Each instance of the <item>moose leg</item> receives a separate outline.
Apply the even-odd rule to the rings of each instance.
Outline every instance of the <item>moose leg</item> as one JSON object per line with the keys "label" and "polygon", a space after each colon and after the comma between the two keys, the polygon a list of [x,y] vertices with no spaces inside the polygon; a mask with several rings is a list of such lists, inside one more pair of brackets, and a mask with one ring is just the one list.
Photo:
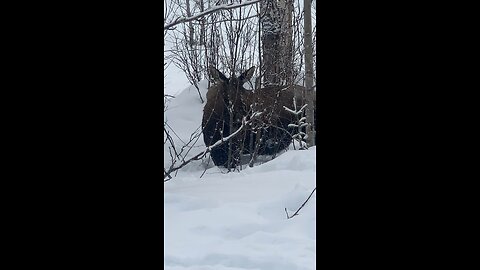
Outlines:
{"label": "moose leg", "polygon": [[251,156],[251,158],[249,162],[249,167],[253,167],[253,166],[255,162],[261,146],[261,139],[262,131],[261,129],[257,129],[255,139],[256,139],[255,143],[255,147],[253,152]]}
{"label": "moose leg", "polygon": [[227,165],[228,153],[228,148],[227,143],[225,143],[223,144],[218,146],[212,149],[212,150],[210,153],[210,155],[213,161],[216,166],[225,166]]}
{"label": "moose leg", "polygon": [[268,132],[264,136],[264,142],[262,146],[261,153],[267,155],[274,155],[287,148],[290,144],[292,140],[291,134],[287,131],[289,126],[282,126],[282,123],[278,123],[279,127],[272,126],[268,128]]}
{"label": "moose leg", "polygon": [[[223,138],[224,138],[224,131],[227,127],[225,126],[223,122],[215,122],[211,121],[203,128],[204,141],[206,146],[210,146],[214,144]],[[228,154],[228,142],[225,142],[212,149],[210,153],[210,157],[212,158],[213,162],[216,166],[226,166],[227,162]]]}
{"label": "moose leg", "polygon": [[241,158],[241,153],[243,149],[243,143],[244,135],[241,133],[234,137],[233,137],[229,143],[228,154],[228,166],[225,166],[229,169],[234,169],[240,164]]}
{"label": "moose leg", "polygon": [[232,149],[230,158],[228,166],[225,166],[229,169],[234,169],[238,166],[240,162],[240,158],[239,147],[233,143],[232,144]]}
{"label": "moose leg", "polygon": [[288,148],[292,141],[292,135],[287,132],[283,130],[278,130],[278,139],[276,142],[276,151],[277,153],[284,149]]}

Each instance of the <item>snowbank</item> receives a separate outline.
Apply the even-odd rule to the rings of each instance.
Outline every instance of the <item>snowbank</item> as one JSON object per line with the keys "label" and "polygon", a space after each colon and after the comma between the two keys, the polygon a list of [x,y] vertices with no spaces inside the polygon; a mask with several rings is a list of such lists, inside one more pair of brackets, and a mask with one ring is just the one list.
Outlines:
{"label": "snowbank", "polygon": [[[227,174],[222,169],[213,166],[207,167],[201,161],[195,162],[181,170],[176,177],[164,184],[164,237],[164,267],[169,270],[191,269],[200,270],[238,270],[242,269],[297,270],[315,269],[316,233],[316,192],[297,217],[286,219],[285,207],[291,216],[306,199],[316,185],[315,178],[315,147],[308,150],[298,151],[291,150],[264,164]],[[203,109],[198,93],[194,87],[190,87],[179,94],[169,105],[165,118],[176,133],[175,140],[189,141],[190,135],[200,127]],[[204,145],[201,135],[188,156],[192,156],[202,150]],[[201,93],[205,98],[207,81],[202,81],[201,86]],[[163,149],[167,164],[169,159],[168,149]]]}

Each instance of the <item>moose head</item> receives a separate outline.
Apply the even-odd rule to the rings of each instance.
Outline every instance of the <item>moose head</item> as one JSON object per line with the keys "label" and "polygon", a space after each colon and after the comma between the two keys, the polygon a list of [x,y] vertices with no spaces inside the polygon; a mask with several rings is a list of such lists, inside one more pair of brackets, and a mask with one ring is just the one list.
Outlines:
{"label": "moose head", "polygon": [[237,77],[233,76],[229,78],[225,76],[222,72],[211,66],[209,68],[209,72],[214,81],[219,83],[221,88],[222,94],[225,100],[232,104],[233,104],[241,98],[241,95],[245,95],[247,90],[243,86],[246,82],[250,80],[254,74],[255,66],[252,67],[245,71]]}

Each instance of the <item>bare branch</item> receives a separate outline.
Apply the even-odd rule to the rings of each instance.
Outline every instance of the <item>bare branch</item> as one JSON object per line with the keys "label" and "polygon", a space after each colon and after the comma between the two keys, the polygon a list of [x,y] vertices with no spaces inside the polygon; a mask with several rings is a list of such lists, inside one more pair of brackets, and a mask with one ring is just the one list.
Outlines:
{"label": "bare branch", "polygon": [[242,120],[242,123],[240,127],[234,132],[228,136],[219,140],[212,145],[208,146],[205,150],[199,153],[193,157],[185,161],[183,161],[183,163],[176,167],[172,167],[167,171],[164,172],[164,182],[168,182],[171,178],[165,180],[171,173],[180,169],[191,162],[195,160],[199,160],[206,156],[206,154],[212,151],[212,149],[217,147],[224,143],[229,141],[241,132],[254,118],[250,118],[247,122],[246,117],[245,115]]}
{"label": "bare branch", "polygon": [[306,200],[295,213],[291,216],[289,216],[286,208],[285,207],[285,211],[287,215],[287,219],[293,218],[294,216],[298,215],[298,213],[305,205],[311,197],[316,190],[316,187],[315,187],[309,196]]}
{"label": "bare branch", "polygon": [[219,5],[217,5],[209,9],[192,16],[188,17],[180,17],[176,19],[174,20],[176,21],[164,25],[164,31],[167,30],[173,29],[174,26],[183,23],[193,21],[193,20],[197,20],[209,14],[222,10],[228,10],[236,8],[253,4],[257,3],[264,0],[250,0],[252,1],[247,1],[240,3],[230,3]]}

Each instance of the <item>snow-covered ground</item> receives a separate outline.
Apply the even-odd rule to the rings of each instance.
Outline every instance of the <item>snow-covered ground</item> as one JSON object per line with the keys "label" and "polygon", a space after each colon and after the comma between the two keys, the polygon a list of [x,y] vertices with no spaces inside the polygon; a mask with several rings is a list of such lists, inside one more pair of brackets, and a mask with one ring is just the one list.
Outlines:
{"label": "snow-covered ground", "polygon": [[[180,170],[174,178],[164,184],[164,253],[164,267],[168,270],[241,270],[245,269],[280,270],[299,270],[316,269],[316,192],[297,216],[287,220],[285,207],[291,216],[302,204],[316,186],[315,177],[315,147],[308,150],[289,150],[271,161],[237,172],[229,173],[204,161],[195,161]],[[197,90],[193,86],[181,91],[172,88],[168,93],[179,93],[169,103],[164,117],[169,125],[176,133],[173,138],[178,145],[189,140],[191,133],[199,131],[203,110]],[[187,157],[193,156],[205,148],[201,134]],[[167,80],[181,85],[180,80],[185,80],[175,73],[167,71]],[[165,168],[170,164],[169,150],[164,148]],[[200,82],[201,93],[205,99],[207,82]]]}

